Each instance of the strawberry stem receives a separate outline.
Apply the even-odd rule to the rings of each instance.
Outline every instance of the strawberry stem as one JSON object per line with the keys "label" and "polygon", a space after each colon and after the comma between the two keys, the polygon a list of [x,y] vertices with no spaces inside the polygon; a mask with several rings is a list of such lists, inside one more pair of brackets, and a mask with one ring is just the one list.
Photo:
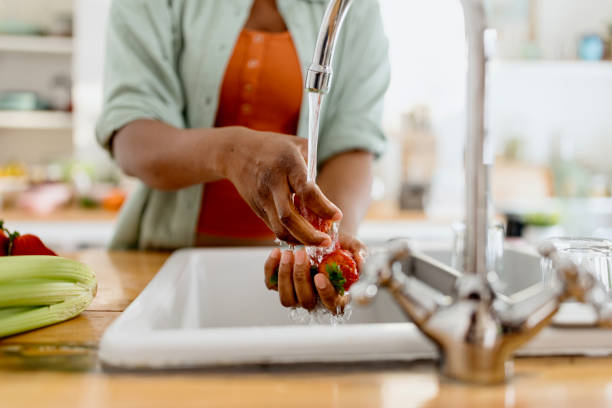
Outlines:
{"label": "strawberry stem", "polygon": [[14,240],[21,235],[16,231],[12,232],[7,231],[9,230],[4,230],[8,233],[9,242],[7,254],[9,257],[10,255],[11,257],[14,244]]}

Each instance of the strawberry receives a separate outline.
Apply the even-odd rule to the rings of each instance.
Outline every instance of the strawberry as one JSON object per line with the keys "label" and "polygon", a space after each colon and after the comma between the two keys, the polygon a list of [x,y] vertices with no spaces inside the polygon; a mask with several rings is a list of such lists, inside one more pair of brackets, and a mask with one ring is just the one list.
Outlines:
{"label": "strawberry", "polygon": [[4,256],[8,255],[8,249],[10,241],[9,237],[6,234],[3,228],[3,223],[4,222],[0,221],[0,256]]}
{"label": "strawberry", "polygon": [[343,295],[345,291],[348,291],[352,284],[359,280],[359,275],[357,265],[352,255],[349,251],[341,249],[335,249],[334,251],[324,256],[318,266],[318,272],[323,273],[327,276],[334,287],[339,294]]}
{"label": "strawberry", "polygon": [[294,206],[303,217],[312,225],[318,230],[328,234],[334,222],[330,219],[326,220],[309,210],[301,201],[297,195],[294,195]]}
{"label": "strawberry", "polygon": [[12,242],[10,248],[10,255],[16,256],[21,255],[52,255],[57,256],[57,254],[45,246],[41,240],[37,236],[30,234],[20,235],[16,232],[11,234]]}

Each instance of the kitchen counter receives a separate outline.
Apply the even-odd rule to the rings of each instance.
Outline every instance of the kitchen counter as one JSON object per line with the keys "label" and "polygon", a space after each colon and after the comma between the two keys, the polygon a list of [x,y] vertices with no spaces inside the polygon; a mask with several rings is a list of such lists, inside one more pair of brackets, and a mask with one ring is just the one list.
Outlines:
{"label": "kitchen counter", "polygon": [[[7,209],[0,208],[0,218],[8,222],[45,222],[102,221],[114,223],[119,215],[119,212],[105,210],[100,208],[94,208],[90,209],[73,206],[58,209],[49,214],[37,214],[20,209],[14,208]],[[420,210],[401,210],[396,206],[389,202],[376,202],[372,203],[366,215],[366,219],[373,220],[393,220],[416,221],[426,220],[426,216],[424,212]]]}
{"label": "kitchen counter", "polygon": [[490,387],[463,385],[438,377],[432,362],[355,365],[310,365],[259,367],[163,372],[120,372],[104,370],[97,361],[97,344],[104,330],[147,284],[168,257],[166,253],[108,252],[92,250],[76,253],[71,257],[88,264],[97,272],[99,281],[98,295],[87,311],[73,320],[50,327],[0,340],[0,406],[13,407],[169,407],[173,406],[258,407],[385,407],[539,407],[565,407],[586,406],[590,408],[612,406],[612,358],[523,358],[516,360],[514,379],[508,384]]}

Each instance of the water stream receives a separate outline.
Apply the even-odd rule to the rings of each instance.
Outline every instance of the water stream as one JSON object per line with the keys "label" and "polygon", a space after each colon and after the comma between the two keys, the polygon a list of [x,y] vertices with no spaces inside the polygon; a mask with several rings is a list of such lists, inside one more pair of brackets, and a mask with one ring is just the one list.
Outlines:
{"label": "water stream", "polygon": [[[325,94],[318,92],[309,92],[309,113],[308,146],[307,181],[316,183],[317,173],[317,154],[319,131],[319,126],[321,109]],[[352,312],[352,308],[350,304],[345,307],[344,311],[338,310],[336,314],[333,314],[327,310],[319,300],[318,304],[314,310],[310,312],[302,308],[296,308],[291,310],[289,316],[292,321],[305,324],[329,324],[333,326],[340,324],[346,323],[349,319]],[[328,247],[307,246],[306,250],[310,258],[316,263],[320,262],[326,254],[334,249],[337,241],[338,233],[338,224],[337,222],[332,225],[330,233],[332,240],[332,245]]]}
{"label": "water stream", "polygon": [[317,154],[319,130],[319,124],[321,107],[324,99],[325,94],[318,92],[309,92],[309,112],[308,145],[308,169],[307,178],[308,182],[316,182],[317,170]]}
{"label": "water stream", "polygon": [[[317,155],[321,108],[324,100],[324,94],[319,92],[309,92],[309,118],[308,141],[308,149],[307,178],[308,182],[316,183],[317,173]],[[335,222],[330,233],[332,244],[330,247],[318,247],[310,246],[306,248],[310,258],[316,262],[320,262],[323,256],[329,252],[334,248],[337,238],[338,225]]]}

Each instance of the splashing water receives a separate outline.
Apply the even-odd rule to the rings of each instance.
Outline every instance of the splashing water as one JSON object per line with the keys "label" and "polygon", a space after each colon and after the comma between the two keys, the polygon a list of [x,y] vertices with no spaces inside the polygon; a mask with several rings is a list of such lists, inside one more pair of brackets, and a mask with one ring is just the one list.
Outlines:
{"label": "splashing water", "polygon": [[306,250],[311,260],[316,264],[321,263],[324,256],[333,251],[336,246],[338,239],[339,222],[334,222],[329,233],[332,241],[331,245],[326,247],[322,246],[307,246]]}
{"label": "splashing water", "polygon": [[303,308],[294,308],[290,310],[289,315],[290,320],[294,322],[309,325],[326,325],[337,326],[348,322],[352,314],[353,309],[350,303],[345,306],[343,311],[338,310],[336,314],[332,314],[320,301],[312,311],[309,311]]}

